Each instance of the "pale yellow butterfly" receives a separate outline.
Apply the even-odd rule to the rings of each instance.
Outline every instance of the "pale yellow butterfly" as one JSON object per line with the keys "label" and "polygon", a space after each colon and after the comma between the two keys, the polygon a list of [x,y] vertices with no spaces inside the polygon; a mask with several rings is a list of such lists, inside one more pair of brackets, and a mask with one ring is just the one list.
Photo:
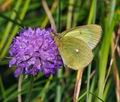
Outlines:
{"label": "pale yellow butterfly", "polygon": [[55,36],[55,41],[58,46],[59,50],[60,53],[64,63],[66,65],[70,68],[77,70],[83,68],[84,68],[92,61],[93,57],[92,49],[95,48],[95,47],[98,43],[100,41],[102,29],[101,28],[99,25],[92,24],[90,25],[86,25],[77,27],[70,30],[68,30],[64,32],[62,32],[59,36]]}

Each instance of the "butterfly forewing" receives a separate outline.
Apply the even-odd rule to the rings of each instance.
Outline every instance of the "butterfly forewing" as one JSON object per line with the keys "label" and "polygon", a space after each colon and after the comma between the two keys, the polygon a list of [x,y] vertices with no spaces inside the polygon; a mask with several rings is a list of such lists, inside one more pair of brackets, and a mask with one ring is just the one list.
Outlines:
{"label": "butterfly forewing", "polygon": [[92,50],[90,48],[85,42],[80,39],[69,36],[67,37],[62,37],[64,38],[60,39],[59,44],[59,50],[63,60],[64,64],[73,69],[78,70],[78,69],[86,67],[92,60],[93,58]]}
{"label": "butterfly forewing", "polygon": [[100,26],[99,25],[91,24],[92,25],[88,25],[77,27],[73,29],[66,31],[62,33],[62,37],[66,37],[71,36],[75,38],[81,39],[82,40],[86,43],[87,43],[90,48],[92,49],[96,46],[99,41],[101,37],[101,34],[102,30]]}

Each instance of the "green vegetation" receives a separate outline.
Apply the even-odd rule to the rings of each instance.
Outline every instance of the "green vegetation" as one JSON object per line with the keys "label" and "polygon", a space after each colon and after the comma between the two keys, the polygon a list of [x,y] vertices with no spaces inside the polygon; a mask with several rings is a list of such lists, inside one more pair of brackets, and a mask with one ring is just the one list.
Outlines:
{"label": "green vegetation", "polygon": [[[51,76],[49,78],[45,77],[41,72],[33,78],[29,76],[24,75],[19,78],[15,78],[13,73],[14,73],[15,68],[9,68],[9,49],[12,42],[15,36],[17,36],[17,32],[19,32],[21,28],[28,27],[34,27],[49,28],[51,27],[55,29],[56,28],[58,33],[71,28],[82,25],[91,24],[96,24],[101,25],[102,29],[103,29],[101,41],[98,45],[94,50],[94,58],[92,62],[84,71],[82,78],[82,83],[79,97],[78,102],[120,102],[120,47],[119,42],[120,30],[120,26],[118,27],[120,23],[120,0],[0,0],[0,101],[3,102],[18,102],[16,101],[23,102],[72,102],[73,97],[76,78],[76,74],[77,72],[71,69],[65,68],[64,67],[58,71],[57,75]],[[49,8],[46,12],[45,5],[46,1]]]}

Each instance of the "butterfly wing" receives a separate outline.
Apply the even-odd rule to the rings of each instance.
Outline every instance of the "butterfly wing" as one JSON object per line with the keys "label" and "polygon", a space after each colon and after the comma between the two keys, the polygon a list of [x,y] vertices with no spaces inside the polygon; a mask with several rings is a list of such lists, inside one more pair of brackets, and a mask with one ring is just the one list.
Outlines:
{"label": "butterfly wing", "polygon": [[101,37],[101,33],[102,31],[101,26],[93,24],[89,25],[88,25],[77,27],[73,29],[63,32],[61,35],[63,37],[71,36],[82,40],[86,43],[87,43],[90,48],[93,49],[94,49],[97,44],[99,41]]}
{"label": "butterfly wing", "polygon": [[80,39],[71,37],[72,36],[67,36],[69,37],[62,37],[64,38],[60,39],[58,49],[59,47],[59,51],[63,60],[64,64],[71,68],[75,70],[79,70],[78,69],[86,67],[92,60],[93,58],[92,50],[90,48],[85,42]]}

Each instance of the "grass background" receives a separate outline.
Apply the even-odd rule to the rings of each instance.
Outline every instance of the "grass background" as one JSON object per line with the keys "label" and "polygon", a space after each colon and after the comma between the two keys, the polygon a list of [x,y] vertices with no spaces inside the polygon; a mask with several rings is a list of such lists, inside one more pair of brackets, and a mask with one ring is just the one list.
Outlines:
{"label": "grass background", "polygon": [[[120,21],[120,0],[46,0],[54,20],[57,28],[57,32],[61,32],[67,29],[77,26],[89,24],[93,24],[93,23],[101,25],[103,30],[102,38],[99,44],[94,51],[94,55],[95,55],[94,59],[89,67],[85,69],[83,76],[81,90],[79,98],[79,102],[120,102],[120,81],[119,77],[120,69],[120,57],[119,42],[119,38],[120,30],[118,35],[115,35],[115,32]],[[51,26],[50,21],[45,11],[41,0],[0,0],[0,102],[16,102],[20,93],[22,96],[22,100],[28,102],[28,101],[33,102],[71,102],[73,95],[76,76],[76,71],[70,70],[63,68],[59,71],[57,75],[47,78],[41,73],[33,79],[28,76],[20,76],[23,78],[15,78],[13,74],[14,68],[10,69],[8,65],[9,61],[9,53],[8,55],[10,45],[14,37],[15,37],[22,27],[37,27],[46,28]],[[22,91],[18,93],[18,86],[20,82],[20,79],[22,79]]]}

